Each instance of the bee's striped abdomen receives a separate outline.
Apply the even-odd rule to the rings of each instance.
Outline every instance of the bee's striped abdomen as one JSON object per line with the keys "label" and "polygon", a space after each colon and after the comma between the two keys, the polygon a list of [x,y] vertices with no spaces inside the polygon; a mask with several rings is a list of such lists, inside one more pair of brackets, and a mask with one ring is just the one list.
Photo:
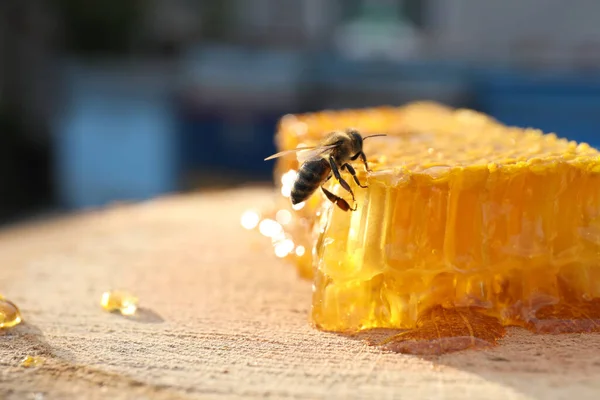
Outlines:
{"label": "bee's striped abdomen", "polygon": [[330,172],[330,166],[328,161],[322,158],[313,160],[309,160],[304,163],[299,170],[291,192],[291,198],[292,204],[297,204],[304,201],[316,191]]}

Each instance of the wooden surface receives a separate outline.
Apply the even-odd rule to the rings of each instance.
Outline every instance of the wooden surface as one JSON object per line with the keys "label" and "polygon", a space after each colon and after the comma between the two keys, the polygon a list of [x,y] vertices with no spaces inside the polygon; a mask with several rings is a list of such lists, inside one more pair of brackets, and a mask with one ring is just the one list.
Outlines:
{"label": "wooden surface", "polygon": [[[26,323],[0,334],[0,399],[90,399],[295,398],[504,399],[600,399],[600,335],[537,336],[514,328],[499,347],[484,351],[458,353],[428,358],[386,353],[353,338],[316,331],[308,323],[311,283],[298,280],[292,267],[281,262],[269,251],[270,243],[240,227],[239,216],[246,207],[270,203],[268,191],[247,189],[218,193],[173,197],[138,205],[117,207],[42,223],[10,228],[0,232],[0,292],[20,305]],[[100,293],[111,288],[129,289],[140,297],[143,310],[137,319],[128,319],[103,312],[99,307]],[[20,368],[20,360],[28,355],[45,357],[45,364],[36,368]]]}

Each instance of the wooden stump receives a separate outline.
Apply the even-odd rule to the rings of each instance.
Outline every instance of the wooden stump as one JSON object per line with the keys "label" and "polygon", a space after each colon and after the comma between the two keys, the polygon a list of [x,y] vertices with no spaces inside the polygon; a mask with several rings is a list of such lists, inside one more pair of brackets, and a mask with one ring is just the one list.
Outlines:
{"label": "wooden stump", "polygon": [[[497,348],[426,358],[384,352],[356,338],[317,331],[309,325],[311,283],[297,279],[294,268],[274,257],[269,241],[240,227],[239,218],[246,207],[269,205],[271,197],[267,190],[250,188],[165,198],[137,205],[124,205],[6,229],[0,232],[0,292],[20,306],[25,322],[15,328],[0,333],[0,398],[93,399],[264,398],[276,398],[535,399],[596,399],[600,397],[600,335],[537,336],[515,328]],[[104,312],[99,305],[101,293],[112,288],[123,288],[140,296],[140,314],[134,319]],[[19,362],[27,355],[44,357],[44,365],[24,369]]]}

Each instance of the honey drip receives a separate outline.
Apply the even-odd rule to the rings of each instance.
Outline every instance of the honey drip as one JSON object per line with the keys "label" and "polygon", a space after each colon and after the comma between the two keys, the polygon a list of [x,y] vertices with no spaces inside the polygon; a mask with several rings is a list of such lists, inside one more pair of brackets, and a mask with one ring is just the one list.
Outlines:
{"label": "honey drip", "polygon": [[600,299],[595,299],[589,302],[563,303],[546,306],[537,311],[535,316],[528,321],[527,328],[536,333],[554,333],[552,334],[566,333],[600,332]]}
{"label": "honey drip", "polygon": [[[349,176],[344,176],[356,195],[358,210],[346,213],[330,203],[318,192],[297,208],[290,207],[289,190],[299,167],[294,155],[278,159],[275,170],[277,188],[281,195],[275,207],[292,214],[285,224],[267,222],[264,226],[289,242],[284,257],[288,259],[298,245],[305,249],[302,258],[293,260],[301,275],[314,281],[312,321],[319,329],[337,332],[352,332],[380,328],[409,330],[390,339],[384,346],[401,352],[444,352],[493,344],[504,335],[504,326],[518,325],[539,333],[584,332],[599,331],[600,307],[600,152],[584,143],[575,143],[537,130],[506,127],[486,115],[467,110],[455,110],[431,103],[416,103],[401,108],[388,107],[284,116],[280,123],[276,138],[279,151],[316,144],[328,131],[354,127],[366,134],[387,132],[387,139],[365,142],[365,150],[372,172],[368,174],[357,165],[359,178],[369,189],[359,188]],[[349,197],[332,178],[326,187],[338,196]]]}
{"label": "honey drip", "polygon": [[0,329],[13,327],[21,323],[22,319],[20,311],[16,305],[7,299],[0,295]]}
{"label": "honey drip", "polygon": [[438,355],[459,350],[485,348],[496,344],[497,340],[502,338],[506,333],[505,329],[496,318],[488,316],[474,308],[456,308],[446,309],[440,306],[435,306],[417,319],[416,329],[408,330],[385,340],[380,344],[388,350],[404,353],[423,355]]}

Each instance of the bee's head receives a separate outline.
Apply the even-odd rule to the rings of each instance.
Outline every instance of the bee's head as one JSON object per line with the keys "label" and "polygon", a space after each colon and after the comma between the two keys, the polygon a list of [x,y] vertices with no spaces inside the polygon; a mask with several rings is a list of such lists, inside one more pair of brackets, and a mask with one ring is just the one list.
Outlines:
{"label": "bee's head", "polygon": [[355,154],[361,151],[362,151],[363,143],[363,139],[361,134],[355,129],[350,128],[346,132],[347,134],[351,140],[352,145],[353,149],[353,154]]}

